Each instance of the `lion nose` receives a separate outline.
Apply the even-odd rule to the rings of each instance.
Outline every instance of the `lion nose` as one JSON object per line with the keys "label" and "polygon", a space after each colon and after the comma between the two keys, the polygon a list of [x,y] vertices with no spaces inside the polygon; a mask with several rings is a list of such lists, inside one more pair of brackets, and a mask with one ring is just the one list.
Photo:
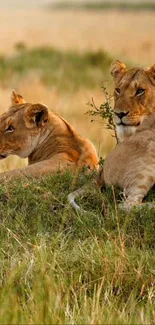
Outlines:
{"label": "lion nose", "polygon": [[115,115],[116,115],[121,119],[125,116],[127,116],[129,112],[130,111],[126,112],[119,112],[119,113],[115,111]]}

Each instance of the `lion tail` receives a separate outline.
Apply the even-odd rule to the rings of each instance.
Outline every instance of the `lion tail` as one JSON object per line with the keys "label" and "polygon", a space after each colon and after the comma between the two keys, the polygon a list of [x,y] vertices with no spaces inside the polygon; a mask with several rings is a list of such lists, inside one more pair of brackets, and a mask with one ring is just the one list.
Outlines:
{"label": "lion tail", "polygon": [[84,196],[87,195],[88,190],[93,186],[94,187],[101,188],[101,191],[105,190],[105,183],[103,175],[103,167],[99,172],[96,179],[94,180],[92,180],[85,185],[78,189],[73,192],[69,193],[69,195],[67,197],[68,202],[72,207],[74,209],[78,212],[87,212],[80,208],[80,207],[75,201],[76,198],[80,196]]}
{"label": "lion tail", "polygon": [[78,189],[73,192],[69,193],[69,195],[67,197],[68,202],[72,207],[74,209],[77,211],[80,211],[78,212],[82,211],[82,207],[81,209],[80,207],[75,201],[76,198],[80,196],[86,195],[86,193],[88,189],[88,185],[89,184],[85,185]]}

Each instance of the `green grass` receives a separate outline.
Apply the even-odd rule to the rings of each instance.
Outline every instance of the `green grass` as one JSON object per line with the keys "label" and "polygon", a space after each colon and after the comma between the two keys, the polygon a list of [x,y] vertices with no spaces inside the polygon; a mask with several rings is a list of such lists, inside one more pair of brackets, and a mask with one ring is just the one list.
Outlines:
{"label": "green grass", "polygon": [[95,10],[109,10],[113,9],[130,11],[130,10],[134,11],[151,10],[155,10],[155,4],[153,1],[143,2],[137,1],[139,2],[119,1],[94,1],[88,2],[90,1],[79,2],[73,1],[75,2],[69,1],[60,1],[59,3],[55,3],[50,5],[51,9],[76,9]]}
{"label": "green grass", "polygon": [[29,73],[36,72],[42,82],[47,85],[53,85],[62,90],[71,89],[77,89],[81,87],[93,87],[102,82],[108,76],[109,72],[109,67],[112,60],[111,56],[102,50],[94,52],[90,52],[80,53],[71,51],[65,52],[61,51],[48,47],[30,49],[26,49],[24,44],[18,43],[16,47],[18,51],[14,56],[8,57],[0,57],[0,83],[3,85],[8,84],[12,77],[13,76],[22,77]]}
{"label": "green grass", "polygon": [[[128,214],[117,210],[114,201],[112,190],[107,187],[107,192],[102,194],[98,191],[92,188],[88,197],[79,199],[79,203],[89,213],[82,215],[77,215],[68,205],[66,201],[67,194],[87,181],[88,177],[84,173],[76,179],[68,172],[62,176],[59,172],[52,176],[47,176],[40,180],[28,179],[14,182],[10,185],[4,184],[0,186],[0,240],[1,244],[0,253],[0,324],[7,324],[89,324],[155,324],[155,318],[154,306],[155,300],[155,259],[154,255],[155,243],[155,209],[148,210],[144,208]],[[149,196],[149,200],[155,199],[153,189]],[[120,191],[116,190],[116,199],[120,201]]]}

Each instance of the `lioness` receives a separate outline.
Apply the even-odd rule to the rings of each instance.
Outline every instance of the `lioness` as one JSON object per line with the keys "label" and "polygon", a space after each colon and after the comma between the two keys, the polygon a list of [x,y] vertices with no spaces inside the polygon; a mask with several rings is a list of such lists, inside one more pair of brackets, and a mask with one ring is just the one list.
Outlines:
{"label": "lioness", "polygon": [[3,159],[10,155],[17,155],[22,158],[28,157],[28,167],[11,171],[0,173],[0,179],[9,179],[16,176],[25,175],[39,176],[56,170],[59,168],[63,170],[67,167],[73,171],[85,165],[92,169],[98,169],[98,158],[95,148],[91,142],[78,134],[69,123],[55,113],[49,111],[45,105],[41,104],[36,104],[26,103],[22,96],[13,91],[12,92],[11,99],[12,105],[9,110],[0,117],[0,159]]}
{"label": "lioness", "polygon": [[155,64],[150,68],[135,68],[127,70],[125,64],[117,60],[111,64],[111,73],[113,77],[115,86],[114,97],[114,119],[116,127],[117,136],[120,142],[129,136],[134,133],[137,128],[141,123],[145,117],[155,112]]}
{"label": "lioness", "polygon": [[[129,210],[135,205],[141,205],[143,199],[146,195],[155,182],[155,113],[145,119],[142,123],[137,129],[135,134],[126,139],[121,143],[117,145],[113,151],[107,156],[105,160],[104,165],[97,178],[96,182],[98,186],[102,187],[105,183],[109,185],[117,185],[121,187],[124,191],[126,199],[121,205],[121,209]],[[69,194],[68,198],[69,202],[77,211],[80,207],[73,201],[76,197],[85,193],[86,191],[86,186],[74,192]]]}
{"label": "lioness", "polygon": [[[110,70],[114,80],[115,85],[114,98],[114,121],[116,125],[116,131],[119,142],[125,141],[114,149],[108,156],[105,161],[103,169],[99,173],[97,179],[93,182],[99,186],[104,186],[105,182],[110,185],[118,184],[124,189],[127,196],[127,199],[122,207],[133,206],[131,205],[141,203],[144,196],[155,181],[155,174],[153,168],[153,158],[155,163],[155,144],[154,140],[155,134],[155,122],[155,115],[151,116],[155,111],[155,64],[150,68],[135,68],[127,70],[125,64],[117,60],[111,64]],[[83,195],[89,187],[89,184],[68,195],[68,201],[76,210],[81,208],[74,202],[75,196]],[[145,121],[143,120],[149,116],[151,118]],[[138,130],[136,134],[132,135],[136,130]],[[151,130],[148,129],[150,125]]]}

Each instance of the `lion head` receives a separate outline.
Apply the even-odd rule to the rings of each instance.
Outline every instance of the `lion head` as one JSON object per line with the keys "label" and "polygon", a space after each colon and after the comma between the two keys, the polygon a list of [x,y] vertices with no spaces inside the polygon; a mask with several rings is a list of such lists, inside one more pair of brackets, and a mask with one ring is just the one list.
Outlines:
{"label": "lion head", "polygon": [[113,77],[115,86],[114,95],[114,121],[116,125],[116,130],[118,138],[121,143],[124,139],[134,133],[137,128],[141,123],[145,117],[155,112],[155,64],[150,68],[134,68],[127,70],[125,64],[117,60],[112,63],[111,68],[111,74]]}
{"label": "lion head", "polygon": [[17,94],[15,91],[12,91],[11,97],[11,101],[12,105],[7,112],[0,116],[0,159],[3,159],[10,155],[17,155],[22,158],[28,157],[34,149],[42,131],[44,127],[48,120],[48,110],[46,106],[41,104],[34,104],[26,103],[22,96]]}

